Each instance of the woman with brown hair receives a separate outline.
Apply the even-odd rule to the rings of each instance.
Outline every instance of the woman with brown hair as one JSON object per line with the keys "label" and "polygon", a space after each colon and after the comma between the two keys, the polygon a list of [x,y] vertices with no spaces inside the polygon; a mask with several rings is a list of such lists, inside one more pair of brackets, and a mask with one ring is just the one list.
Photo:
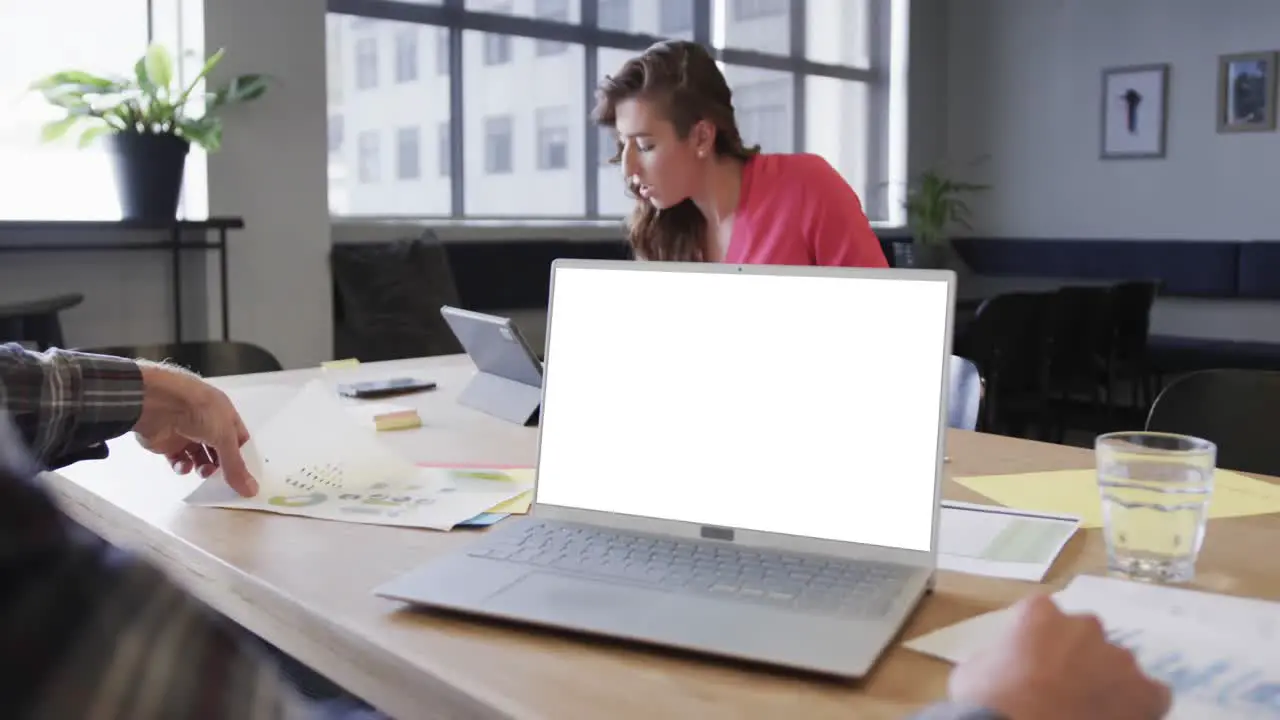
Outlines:
{"label": "woman with brown hair", "polygon": [[617,153],[613,161],[621,165],[626,186],[638,199],[629,222],[629,240],[640,259],[751,264],[887,267],[885,256],[854,191],[822,157],[812,154],[761,154],[758,147],[745,147],[736,124],[729,87],[708,49],[689,41],[664,41],[653,46],[604,79],[598,89],[594,120],[617,133]]}

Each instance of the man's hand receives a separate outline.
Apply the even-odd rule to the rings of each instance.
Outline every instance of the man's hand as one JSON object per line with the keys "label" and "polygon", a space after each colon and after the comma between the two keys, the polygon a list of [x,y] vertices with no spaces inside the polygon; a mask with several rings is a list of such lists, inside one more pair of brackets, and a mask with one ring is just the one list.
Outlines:
{"label": "man's hand", "polygon": [[1170,689],[1143,674],[1131,652],[1108,642],[1101,624],[1094,616],[1064,615],[1048,596],[1035,596],[1013,607],[1014,626],[994,647],[958,665],[950,676],[949,693],[954,701],[977,705],[1001,713],[1011,720],[1049,720],[1087,718],[1093,720],[1162,718],[1171,707]]}
{"label": "man's hand", "polygon": [[258,486],[248,469],[239,448],[249,439],[247,430],[229,398],[221,391],[192,374],[178,368],[147,364],[142,367],[144,390],[143,412],[134,429],[141,445],[151,451],[165,456],[180,475],[194,470],[206,478],[221,467],[228,484],[244,497],[257,494]]}

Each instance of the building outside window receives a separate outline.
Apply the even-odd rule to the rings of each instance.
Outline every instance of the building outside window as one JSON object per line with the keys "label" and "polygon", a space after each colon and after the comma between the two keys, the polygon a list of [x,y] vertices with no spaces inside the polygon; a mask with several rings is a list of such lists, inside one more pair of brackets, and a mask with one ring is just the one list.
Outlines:
{"label": "building outside window", "polygon": [[420,177],[420,131],[417,126],[400,128],[397,131],[397,180],[412,180]]}
{"label": "building outside window", "polygon": [[484,120],[485,152],[485,172],[489,174],[506,174],[512,172],[513,144],[513,117],[509,115],[497,117],[489,117]]}

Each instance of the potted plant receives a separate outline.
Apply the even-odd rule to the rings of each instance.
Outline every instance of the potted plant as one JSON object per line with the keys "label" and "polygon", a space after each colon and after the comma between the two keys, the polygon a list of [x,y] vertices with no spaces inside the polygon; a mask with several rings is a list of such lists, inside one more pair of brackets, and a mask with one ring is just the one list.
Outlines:
{"label": "potted plant", "polygon": [[80,148],[102,139],[107,143],[112,159],[120,200],[125,220],[170,220],[175,219],[187,154],[193,142],[211,153],[221,146],[222,124],[218,113],[227,106],[257,99],[266,91],[265,77],[258,75],[241,75],[218,88],[198,90],[199,85],[224,57],[223,49],[210,56],[197,76],[184,87],[176,84],[173,59],[162,45],[152,44],[134,66],[133,77],[106,77],[79,70],[62,71],[33,82],[30,89],[40,92],[50,104],[64,111],[66,116],[48,123],[42,128],[42,139],[48,143],[59,140],[76,131]]}
{"label": "potted plant", "polygon": [[907,216],[907,224],[914,242],[895,246],[897,265],[911,267],[949,267],[957,263],[950,245],[950,231],[953,224],[968,229],[973,229],[968,222],[971,212],[962,195],[987,190],[989,186],[953,180],[937,170],[929,170],[922,173],[908,188],[904,206]]}

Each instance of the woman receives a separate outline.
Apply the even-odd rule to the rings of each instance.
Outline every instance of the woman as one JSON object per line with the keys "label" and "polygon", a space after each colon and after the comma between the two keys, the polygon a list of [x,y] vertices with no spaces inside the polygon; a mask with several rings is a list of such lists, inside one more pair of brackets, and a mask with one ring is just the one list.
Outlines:
{"label": "woman", "polygon": [[597,90],[596,122],[617,131],[617,155],[613,161],[621,164],[626,185],[638,200],[629,222],[629,239],[638,258],[654,260],[794,265],[887,267],[886,258],[854,191],[822,157],[811,154],[761,154],[758,147],[745,148],[735,121],[730,89],[710,53],[702,46],[688,41],[665,41],[627,62],[616,75],[606,77]]}

